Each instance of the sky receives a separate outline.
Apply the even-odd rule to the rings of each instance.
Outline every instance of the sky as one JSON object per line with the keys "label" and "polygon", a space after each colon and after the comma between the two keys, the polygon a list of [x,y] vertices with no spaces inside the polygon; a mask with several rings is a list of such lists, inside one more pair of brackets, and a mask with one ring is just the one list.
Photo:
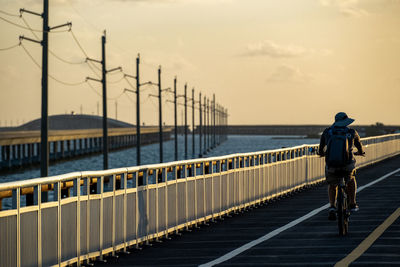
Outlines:
{"label": "sky", "polygon": [[[335,113],[343,111],[356,120],[354,124],[373,124],[377,122],[400,125],[400,0],[186,0],[50,0],[49,17],[50,27],[72,21],[72,32],[65,28],[55,29],[49,36],[49,114],[102,114],[101,83],[85,81],[86,77],[98,78],[98,63],[85,63],[86,56],[75,41],[74,36],[89,58],[101,59],[101,36],[106,29],[106,58],[107,70],[121,66],[124,70],[107,74],[108,117],[136,124],[135,94],[122,92],[126,88],[134,90],[135,80],[124,77],[124,73],[136,75],[135,57],[140,53],[140,80],[157,82],[157,68],[162,67],[162,88],[172,87],[176,75],[178,96],[183,94],[187,82],[189,98],[194,87],[196,102],[200,93],[211,100],[214,93],[217,103],[229,110],[229,124],[332,124]],[[41,45],[24,40],[18,47],[20,34],[33,39],[41,39],[42,22],[40,17],[24,13],[22,19],[18,16],[20,7],[42,13],[42,0],[0,0],[0,127],[18,125],[41,117]],[[156,125],[158,121],[158,99],[149,95],[157,94],[157,86],[141,86],[141,120],[147,125]],[[173,95],[166,91],[163,95],[163,122],[173,125]],[[183,124],[183,107],[179,104],[178,123]],[[196,124],[198,124],[198,111],[196,110]],[[191,125],[191,112],[188,121]]]}

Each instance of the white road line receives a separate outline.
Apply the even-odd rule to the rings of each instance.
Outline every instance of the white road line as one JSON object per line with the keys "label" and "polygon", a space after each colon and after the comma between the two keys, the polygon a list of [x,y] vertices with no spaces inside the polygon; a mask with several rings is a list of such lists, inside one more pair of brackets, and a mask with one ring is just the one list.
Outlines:
{"label": "white road line", "polygon": [[378,179],[371,182],[366,185],[362,186],[359,187],[357,191],[358,192],[362,191],[362,190],[375,184],[376,183],[377,183],[398,172],[400,171],[400,168],[398,168],[398,169],[383,176],[379,178]]}
{"label": "white road line", "polygon": [[[298,224],[308,219],[329,207],[329,203],[324,205],[293,221],[265,235],[242,246],[214,260],[204,264],[198,266],[202,267],[207,267],[216,265],[226,261],[259,244]],[[357,193],[375,184],[400,171],[400,167],[398,169],[387,174],[381,177],[376,180],[358,188]]]}

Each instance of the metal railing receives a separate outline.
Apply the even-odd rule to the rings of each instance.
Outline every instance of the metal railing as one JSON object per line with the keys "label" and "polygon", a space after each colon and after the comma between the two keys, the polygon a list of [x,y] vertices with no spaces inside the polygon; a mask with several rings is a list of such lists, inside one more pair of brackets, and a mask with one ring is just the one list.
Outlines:
{"label": "metal railing", "polygon": [[[128,246],[137,246],[199,223],[219,217],[321,181],[324,177],[324,160],[313,152],[317,145],[304,145],[296,147],[251,153],[245,153],[217,157],[101,171],[71,173],[59,176],[0,184],[0,197],[8,196],[13,200],[11,209],[0,211],[0,266],[43,266],[77,264],[109,253],[113,254],[119,250],[126,250]],[[367,157],[357,158],[359,167],[369,165],[390,157],[400,154],[400,134],[362,139]]]}

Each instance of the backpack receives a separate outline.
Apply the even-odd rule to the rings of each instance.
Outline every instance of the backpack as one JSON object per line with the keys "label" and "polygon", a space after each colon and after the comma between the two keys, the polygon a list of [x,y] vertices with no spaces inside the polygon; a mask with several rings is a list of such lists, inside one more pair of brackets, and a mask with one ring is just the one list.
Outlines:
{"label": "backpack", "polygon": [[352,137],[352,135],[349,128],[345,127],[346,128],[341,128],[331,127],[328,131],[327,149],[326,156],[326,163],[329,167],[340,168],[345,167],[350,161],[350,149],[351,149],[349,144]]}

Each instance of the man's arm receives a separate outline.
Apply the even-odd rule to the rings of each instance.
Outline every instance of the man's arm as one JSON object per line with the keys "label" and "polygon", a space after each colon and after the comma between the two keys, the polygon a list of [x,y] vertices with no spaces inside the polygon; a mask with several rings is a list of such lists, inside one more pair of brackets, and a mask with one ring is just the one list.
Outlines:
{"label": "man's arm", "polygon": [[362,145],[359,134],[358,133],[355,129],[354,131],[355,132],[354,137],[354,145],[357,149],[359,154],[364,154],[363,146]]}
{"label": "man's arm", "polygon": [[325,155],[324,151],[325,145],[326,147],[325,137],[326,131],[324,131],[322,135],[321,135],[319,147],[318,153],[320,156],[324,156]]}

